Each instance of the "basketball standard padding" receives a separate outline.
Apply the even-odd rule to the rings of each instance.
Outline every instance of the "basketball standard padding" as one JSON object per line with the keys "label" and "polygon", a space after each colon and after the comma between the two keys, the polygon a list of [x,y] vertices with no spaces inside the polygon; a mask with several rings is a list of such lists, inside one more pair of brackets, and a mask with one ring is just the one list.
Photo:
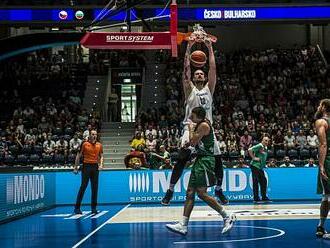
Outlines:
{"label": "basketball standard padding", "polygon": [[206,55],[203,51],[199,50],[195,50],[197,51],[192,52],[190,56],[190,59],[193,66],[199,68],[204,66],[206,62],[207,58],[206,59]]}

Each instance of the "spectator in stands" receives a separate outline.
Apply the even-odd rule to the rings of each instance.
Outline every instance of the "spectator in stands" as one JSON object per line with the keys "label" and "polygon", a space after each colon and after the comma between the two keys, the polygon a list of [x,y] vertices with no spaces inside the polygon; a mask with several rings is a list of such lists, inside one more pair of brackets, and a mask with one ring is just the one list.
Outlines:
{"label": "spectator in stands", "polygon": [[6,140],[6,138],[3,134],[1,137],[0,144],[0,157],[2,158],[7,155],[9,154],[8,148],[8,144]]}
{"label": "spectator in stands", "polygon": [[23,111],[23,118],[25,119],[29,119],[33,118],[33,116],[35,113],[33,109],[29,106],[27,106]]}
{"label": "spectator in stands", "polygon": [[217,137],[219,147],[222,154],[227,152],[227,146],[225,141],[224,140],[222,135],[220,133]]}
{"label": "spectator in stands", "polygon": [[157,140],[153,138],[153,137],[152,133],[149,133],[147,137],[149,138],[146,141],[146,148],[147,152],[156,152],[156,150]]}
{"label": "spectator in stands", "polygon": [[236,152],[238,151],[238,147],[236,138],[234,133],[230,133],[229,137],[227,139],[227,148],[228,152]]}
{"label": "spectator in stands", "polygon": [[38,126],[38,130],[40,130],[42,132],[49,132],[51,128],[51,126],[47,121],[45,116],[42,116],[41,121]]}
{"label": "spectator in stands", "polygon": [[128,110],[127,105],[125,104],[121,111],[121,121],[124,122],[129,122],[130,120],[130,114]]}
{"label": "spectator in stands", "polygon": [[252,147],[252,136],[250,136],[247,130],[245,132],[244,130],[244,135],[240,137],[240,144],[241,156],[243,156],[243,159],[247,154],[247,152],[250,147]]}
{"label": "spectator in stands", "polygon": [[247,168],[249,167],[247,163],[245,161],[243,156],[240,156],[238,159],[237,164],[232,167],[235,168]]}
{"label": "spectator in stands", "polygon": [[[154,129],[152,125],[149,125],[147,130],[145,132],[145,136],[148,137],[149,137],[149,133],[150,134],[154,137],[152,138],[155,139],[157,138],[157,133],[156,129]],[[143,131],[142,128],[142,127],[140,124],[141,130],[139,131]]]}
{"label": "spectator in stands", "polygon": [[284,145],[286,149],[294,149],[296,146],[296,141],[295,137],[292,133],[292,131],[288,131],[286,136],[284,138]]}
{"label": "spectator in stands", "polygon": [[108,121],[117,122],[118,120],[118,94],[116,92],[115,88],[112,88],[108,103]]}
{"label": "spectator in stands", "polygon": [[50,155],[54,155],[55,149],[55,143],[52,139],[51,141],[51,134],[50,132],[47,136],[47,140],[45,142],[44,140],[43,147],[43,154]]}
{"label": "spectator in stands", "polygon": [[16,126],[16,131],[18,131],[24,135],[25,134],[25,130],[23,122],[23,120],[24,119],[20,118],[18,120],[17,128]]}
{"label": "spectator in stands", "polygon": [[272,168],[276,168],[277,167],[276,163],[276,159],[275,158],[271,158],[271,160],[270,158],[266,166],[267,167]]}
{"label": "spectator in stands", "polygon": [[317,163],[316,165],[315,162],[313,158],[311,158],[307,161],[309,162],[303,166],[306,167],[317,167]]}
{"label": "spectator in stands", "polygon": [[276,134],[277,135],[274,135],[272,139],[273,143],[274,150],[275,154],[277,150],[283,150],[284,148],[284,138],[282,134],[281,130],[278,130]]}
{"label": "spectator in stands", "polygon": [[315,149],[318,148],[318,144],[319,144],[318,138],[317,136],[312,129],[309,131],[309,135],[307,137],[307,147],[311,149]]}
{"label": "spectator in stands", "polygon": [[33,146],[36,144],[36,140],[37,138],[35,134],[33,134],[33,130],[31,128],[28,133],[25,135],[24,142],[26,145]]}
{"label": "spectator in stands", "polygon": [[87,141],[90,135],[90,133],[92,129],[92,125],[90,124],[88,124],[87,128],[84,132],[83,134],[83,138],[86,142]]}
{"label": "spectator in stands", "polygon": [[307,147],[307,140],[303,130],[300,130],[299,133],[296,138],[297,148],[298,149],[303,149]]}
{"label": "spectator in stands", "polygon": [[73,138],[69,141],[69,150],[71,154],[77,154],[75,153],[79,152],[81,146],[82,140],[78,138],[78,134],[76,133],[75,133]]}
{"label": "spectator in stands", "polygon": [[165,115],[161,115],[160,117],[159,126],[161,130],[162,130],[168,127],[168,120],[167,122],[166,117]]}
{"label": "spectator in stands", "polygon": [[180,133],[176,125],[172,125],[169,131],[169,135],[172,137],[173,136],[177,138],[179,138],[179,133]]}
{"label": "spectator in stands", "polygon": [[287,167],[295,167],[295,165],[291,163],[289,156],[285,156],[284,159],[283,163],[279,166],[280,168]]}
{"label": "spectator in stands", "polygon": [[67,157],[68,151],[68,143],[64,138],[64,136],[61,136],[59,140],[55,143],[55,154],[61,154],[65,156],[63,157]]}
{"label": "spectator in stands", "polygon": [[246,125],[248,132],[254,132],[256,130],[255,127],[255,122],[253,118],[252,119],[252,115],[249,115],[247,116]]}
{"label": "spectator in stands", "polygon": [[150,161],[150,168],[155,169],[160,169],[160,167],[164,168],[171,168],[170,161],[170,154],[166,149],[164,145],[161,145],[159,149],[159,153],[151,153]]}
{"label": "spectator in stands", "polygon": [[131,143],[131,147],[136,150],[143,151],[145,147],[146,143],[144,137],[143,139],[140,132],[139,132],[137,133],[136,133],[135,137],[132,141]]}

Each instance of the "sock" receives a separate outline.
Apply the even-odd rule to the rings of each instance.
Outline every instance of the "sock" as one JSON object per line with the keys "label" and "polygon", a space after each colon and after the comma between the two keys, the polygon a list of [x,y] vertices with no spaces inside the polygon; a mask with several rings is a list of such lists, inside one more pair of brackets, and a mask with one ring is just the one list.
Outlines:
{"label": "sock", "polygon": [[219,211],[219,213],[222,217],[224,219],[228,218],[229,216],[225,209],[223,207],[221,211]]}
{"label": "sock", "polygon": [[215,188],[216,191],[220,191],[221,190],[221,186],[217,185]]}
{"label": "sock", "polygon": [[175,184],[170,184],[169,189],[169,191],[170,189],[173,193],[174,191]]}
{"label": "sock", "polygon": [[319,226],[324,227],[324,225],[326,218],[322,217],[321,216],[319,223],[318,227]]}
{"label": "sock", "polygon": [[183,216],[183,223],[182,221],[183,226],[187,226],[189,221],[189,217]]}

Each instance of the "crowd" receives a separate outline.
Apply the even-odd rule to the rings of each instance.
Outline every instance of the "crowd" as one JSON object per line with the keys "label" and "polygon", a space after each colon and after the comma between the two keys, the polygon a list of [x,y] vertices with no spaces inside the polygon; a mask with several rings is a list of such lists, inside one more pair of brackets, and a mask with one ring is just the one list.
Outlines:
{"label": "crowd", "polygon": [[[214,121],[213,126],[227,167],[243,167],[248,164],[249,160],[247,149],[258,142],[265,133],[271,136],[271,142],[268,165],[270,167],[288,167],[309,165],[306,161],[317,160],[317,153],[318,141],[313,124],[315,111],[319,100],[329,96],[330,75],[315,47],[311,46],[301,47],[296,46],[291,49],[283,49],[279,48],[257,51],[247,49],[228,54],[216,51],[216,58],[218,77],[218,81],[214,95],[213,112]],[[169,59],[166,75],[167,99],[166,106],[158,109],[152,108],[139,112],[136,130],[143,138],[152,141],[156,140],[156,148],[165,145],[165,149],[177,152],[179,139],[180,127],[184,114],[183,94],[181,85],[182,59],[175,60]],[[148,158],[149,148],[145,140],[143,147]],[[134,150],[138,148],[132,143]],[[172,147],[172,140],[176,145]],[[148,135],[151,131],[153,136]],[[147,161],[147,166],[151,167]],[[166,144],[171,141],[170,145]]]}
{"label": "crowd", "polygon": [[71,64],[66,61],[65,54],[49,54],[49,50],[41,50],[37,52],[0,63],[0,81],[3,88],[0,97],[1,114],[0,133],[1,137],[0,146],[0,163],[5,164],[52,164],[57,163],[62,164],[73,161],[82,141],[87,137],[90,129],[95,128],[100,129],[100,120],[96,113],[88,113],[82,107],[82,99],[87,79],[86,66],[82,64]]}

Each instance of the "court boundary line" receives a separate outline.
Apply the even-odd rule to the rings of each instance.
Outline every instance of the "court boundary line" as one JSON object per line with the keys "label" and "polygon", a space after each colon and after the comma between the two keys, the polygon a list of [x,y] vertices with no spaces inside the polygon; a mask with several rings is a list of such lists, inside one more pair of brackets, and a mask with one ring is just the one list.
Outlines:
{"label": "court boundary line", "polygon": [[129,204],[124,207],[120,210],[114,215],[107,220],[102,224],[94,230],[91,232],[77,243],[73,246],[72,247],[72,248],[76,248],[80,246],[82,244],[93,235],[107,224],[109,224],[110,221],[117,216],[122,212],[126,210],[131,204],[130,202]]}
{"label": "court boundary line", "polygon": [[[286,233],[285,231],[277,228],[268,227],[258,226],[241,225],[233,226],[235,227],[249,227],[251,228],[271,230],[279,232],[279,233],[274,235],[261,237],[252,238],[248,238],[236,240],[224,240],[196,241],[179,241],[173,242],[174,245],[183,244],[213,244],[217,243],[244,242],[255,241],[269,239],[276,238],[285,235]],[[191,227],[206,227],[211,226],[218,227],[218,225],[191,225]]]}

